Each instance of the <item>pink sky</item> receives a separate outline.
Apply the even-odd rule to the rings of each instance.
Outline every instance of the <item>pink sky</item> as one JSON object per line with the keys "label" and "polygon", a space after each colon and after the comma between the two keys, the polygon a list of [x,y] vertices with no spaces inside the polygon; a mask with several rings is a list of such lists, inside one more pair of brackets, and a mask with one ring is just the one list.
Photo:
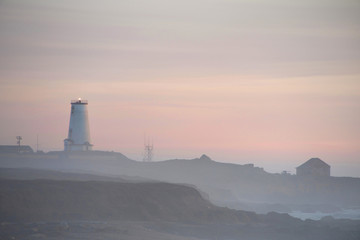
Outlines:
{"label": "pink sky", "polygon": [[144,133],[154,139],[156,160],[175,158],[194,158],[206,153],[215,160],[242,163],[252,162],[272,172],[287,170],[294,172],[294,168],[311,157],[319,157],[330,164],[334,175],[360,176],[360,19],[358,15],[360,3],[350,0],[341,2],[328,0],[316,2],[289,3],[281,0],[273,1],[183,1],[171,4],[167,1],[108,1],[90,4],[86,1],[4,1],[0,3],[1,60],[0,77],[0,144],[15,144],[17,135],[23,135],[23,143],[35,147],[38,133],[41,150],[63,150],[63,139],[66,138],[70,112],[70,100],[80,97],[89,101],[89,111],[91,135],[95,149],[119,151],[131,158],[138,160],[142,158]]}

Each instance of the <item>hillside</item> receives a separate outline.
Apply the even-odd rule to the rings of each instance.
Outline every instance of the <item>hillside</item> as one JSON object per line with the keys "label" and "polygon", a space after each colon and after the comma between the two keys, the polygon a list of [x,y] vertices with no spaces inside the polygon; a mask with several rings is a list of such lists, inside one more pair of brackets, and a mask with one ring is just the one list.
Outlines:
{"label": "hillside", "polygon": [[128,181],[137,182],[152,181],[149,179],[133,176],[128,176],[124,175],[120,176],[108,176],[100,175],[85,173],[81,173],[61,171],[40,169],[28,168],[0,168],[0,178],[6,179],[29,180],[39,179],[56,180],[63,180],[86,181],[106,181],[123,182]]}
{"label": "hillside", "polygon": [[91,181],[64,181],[42,180],[0,180],[0,221],[50,221],[73,220],[122,220],[155,221],[153,220],[192,222],[219,222],[219,221],[236,223],[244,219],[252,219],[256,214],[237,211],[232,211],[228,209],[217,207],[202,198],[199,192],[193,188],[187,186],[164,183],[138,183]]}
{"label": "hillside", "polygon": [[332,208],[360,206],[360,178],[335,177],[315,178],[303,178],[292,175],[269,174],[262,169],[251,165],[242,165],[216,162],[205,156],[190,160],[177,159],[159,162],[139,162],[128,159],[123,154],[111,153],[93,152],[83,154],[79,153],[66,155],[60,152],[51,154],[35,155],[0,156],[0,167],[7,168],[26,168],[56,170],[64,172],[81,173],[116,178],[123,178],[124,176],[168,182],[194,185],[202,191],[208,194],[211,201],[220,205],[234,207],[241,209],[256,210],[255,203],[280,204],[286,207],[279,207],[284,210],[295,205],[332,205]]}
{"label": "hillside", "polygon": [[321,221],[303,221],[293,218],[286,214],[271,213],[264,215],[218,207],[203,199],[198,191],[192,187],[174,184],[162,183],[137,183],[94,181],[17,180],[9,180],[1,179],[0,184],[0,239],[105,239],[139,240],[144,239],[171,239],[184,240],[207,239],[211,240],[222,239],[240,239],[247,240],[264,239],[283,240],[287,239],[300,240],[310,239],[325,240],[335,240],[339,239],[356,240],[360,238],[360,221],[325,219]]}

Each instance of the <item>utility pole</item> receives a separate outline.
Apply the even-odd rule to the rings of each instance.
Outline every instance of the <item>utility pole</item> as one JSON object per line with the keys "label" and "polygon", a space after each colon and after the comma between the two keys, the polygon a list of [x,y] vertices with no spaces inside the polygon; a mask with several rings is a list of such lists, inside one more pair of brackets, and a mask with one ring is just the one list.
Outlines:
{"label": "utility pole", "polygon": [[18,153],[21,153],[21,143],[22,137],[20,136],[16,136],[18,147]]}
{"label": "utility pole", "polygon": [[38,135],[37,133],[37,137],[36,141],[37,139],[36,146],[36,151],[38,154],[39,150],[39,146]]}

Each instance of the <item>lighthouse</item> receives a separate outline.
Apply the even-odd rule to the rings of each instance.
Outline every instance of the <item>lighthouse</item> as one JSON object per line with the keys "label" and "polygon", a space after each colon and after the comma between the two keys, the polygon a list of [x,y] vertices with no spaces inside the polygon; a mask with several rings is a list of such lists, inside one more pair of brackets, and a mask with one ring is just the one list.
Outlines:
{"label": "lighthouse", "polygon": [[88,109],[87,111],[88,102],[87,100],[83,100],[80,98],[77,100],[71,100],[71,110],[69,127],[68,136],[64,141],[64,151],[85,151],[92,150],[92,146],[93,146],[90,142],[90,136],[88,116]]}

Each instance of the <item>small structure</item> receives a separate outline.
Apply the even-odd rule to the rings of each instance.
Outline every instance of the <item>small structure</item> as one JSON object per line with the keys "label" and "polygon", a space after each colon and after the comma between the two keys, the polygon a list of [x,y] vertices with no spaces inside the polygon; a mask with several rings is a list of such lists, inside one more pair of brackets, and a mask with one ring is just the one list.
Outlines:
{"label": "small structure", "polygon": [[30,146],[26,145],[0,145],[0,153],[34,153],[33,149]]}
{"label": "small structure", "polygon": [[87,100],[83,100],[80,98],[77,100],[71,100],[71,111],[69,129],[68,134],[68,138],[64,140],[64,151],[85,151],[92,150],[92,144],[90,144],[90,136],[88,116],[88,112],[87,108],[88,104]]}
{"label": "small structure", "polygon": [[301,165],[296,168],[296,175],[299,176],[330,176],[330,165],[329,165],[320,159],[318,158],[311,158],[311,159]]}

